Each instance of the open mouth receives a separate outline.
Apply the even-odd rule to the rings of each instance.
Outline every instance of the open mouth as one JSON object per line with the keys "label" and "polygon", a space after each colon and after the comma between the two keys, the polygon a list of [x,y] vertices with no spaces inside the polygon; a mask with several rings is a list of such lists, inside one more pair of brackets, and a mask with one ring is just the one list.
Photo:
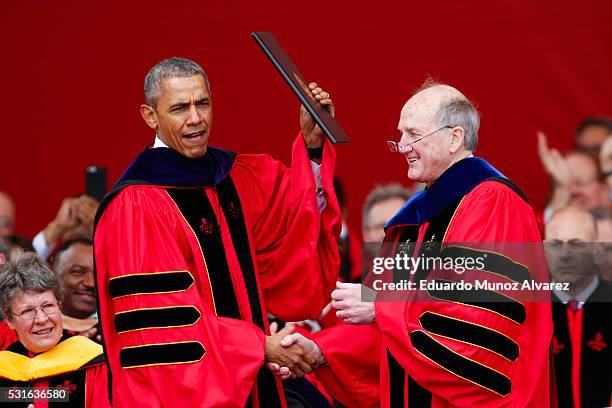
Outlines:
{"label": "open mouth", "polygon": [[196,140],[202,137],[204,137],[203,136],[205,132],[204,130],[201,131],[188,133],[183,135],[183,139],[184,138],[191,140]]}
{"label": "open mouth", "polygon": [[35,335],[40,336],[44,336],[48,335],[52,333],[54,329],[54,327],[50,327],[52,328],[48,328],[32,332]]}
{"label": "open mouth", "polygon": [[413,163],[419,160],[421,158],[416,157],[412,157],[414,158],[408,158],[408,163]]}

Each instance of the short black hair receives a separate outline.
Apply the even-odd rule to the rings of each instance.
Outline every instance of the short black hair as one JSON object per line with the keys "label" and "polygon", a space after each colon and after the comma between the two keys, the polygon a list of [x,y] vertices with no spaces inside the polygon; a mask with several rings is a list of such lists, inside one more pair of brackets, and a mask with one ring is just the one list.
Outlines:
{"label": "short black hair", "polygon": [[16,235],[10,235],[6,237],[6,239],[7,243],[12,246],[16,246],[22,249],[27,252],[35,252],[35,250],[30,240],[22,236]]}
{"label": "short black hair", "polygon": [[576,137],[577,137],[586,129],[590,127],[594,127],[596,126],[603,127],[608,129],[608,131],[612,132],[612,119],[608,118],[598,117],[591,116],[584,119],[577,127],[575,131]]}
{"label": "short black hair", "polygon": [[147,74],[145,78],[144,85],[145,100],[147,105],[156,108],[158,99],[161,94],[162,80],[169,78],[181,78],[202,75],[205,81],[209,94],[211,91],[207,75],[200,65],[188,59],[179,57],[173,57],[164,60],[155,65]]}
{"label": "short black hair", "polygon": [[53,260],[53,265],[55,269],[56,265],[62,254],[76,244],[80,244],[88,246],[94,246],[93,240],[83,237],[79,238],[71,239],[62,243],[55,254]]}

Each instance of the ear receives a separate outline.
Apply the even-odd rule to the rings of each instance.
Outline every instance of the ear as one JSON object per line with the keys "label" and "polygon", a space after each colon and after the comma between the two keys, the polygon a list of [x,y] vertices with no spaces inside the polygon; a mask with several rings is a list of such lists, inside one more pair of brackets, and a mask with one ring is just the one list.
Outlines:
{"label": "ear", "polygon": [[465,133],[464,129],[460,126],[455,126],[457,127],[452,128],[450,134],[450,141],[449,151],[452,155],[457,152],[464,148],[464,139]]}
{"label": "ear", "polygon": [[16,330],[16,328],[12,322],[8,319],[5,319],[6,322],[9,328],[13,330]]}
{"label": "ear", "polygon": [[149,127],[153,129],[157,129],[158,125],[158,121],[157,114],[154,108],[148,105],[143,104],[140,108],[140,112],[142,117]]}

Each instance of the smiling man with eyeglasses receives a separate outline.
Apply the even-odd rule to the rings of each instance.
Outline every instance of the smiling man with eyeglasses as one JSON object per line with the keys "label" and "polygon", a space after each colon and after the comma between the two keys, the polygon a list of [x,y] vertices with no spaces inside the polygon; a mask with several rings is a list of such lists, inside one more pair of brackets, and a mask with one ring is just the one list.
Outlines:
{"label": "smiling man with eyeglasses", "polygon": [[411,180],[424,183],[429,186],[454,164],[465,158],[469,157],[476,148],[480,119],[478,113],[469,100],[454,88],[444,85],[430,87],[415,94],[403,107],[398,125],[399,141],[387,141],[390,150],[404,155],[409,165],[408,176]]}
{"label": "smiling man with eyeglasses", "polygon": [[[401,274],[396,268],[387,280],[394,284],[405,278],[417,287],[402,294],[378,291],[375,302],[362,301],[362,285],[339,283],[332,295],[332,306],[346,324],[334,329],[336,333],[314,338],[314,346],[295,334],[290,339],[322,356],[329,365],[318,370],[333,370],[337,379],[349,381],[335,367],[354,367],[356,359],[344,350],[361,350],[368,335],[365,329],[375,322],[382,335],[380,374],[380,399],[382,407],[459,407],[478,406],[545,407],[550,405],[549,368],[549,348],[552,332],[550,303],[545,301],[523,303],[511,296],[504,303],[476,303],[465,300],[463,292],[433,292],[419,289],[423,282],[434,282],[443,272],[435,267],[428,269],[422,266],[412,273]],[[444,277],[457,282],[484,279],[501,279],[505,282],[518,281],[511,271],[519,265],[524,267],[521,280],[544,281],[547,276],[540,234],[534,212],[519,188],[484,160],[473,155],[477,145],[480,120],[478,111],[462,93],[448,85],[429,82],[417,91],[403,106],[398,126],[400,139],[387,142],[391,151],[401,153],[408,164],[408,177],[413,181],[426,184],[426,188],[412,197],[386,225],[384,256],[443,257],[443,249],[468,250],[486,257],[493,256],[497,261],[487,263],[485,270],[448,271]],[[352,381],[356,391],[367,389],[368,380]],[[530,243],[522,250],[512,250],[508,243]],[[360,323],[364,329],[362,337],[355,331]],[[487,300],[501,295],[489,292]],[[376,378],[375,373],[361,378]]]}

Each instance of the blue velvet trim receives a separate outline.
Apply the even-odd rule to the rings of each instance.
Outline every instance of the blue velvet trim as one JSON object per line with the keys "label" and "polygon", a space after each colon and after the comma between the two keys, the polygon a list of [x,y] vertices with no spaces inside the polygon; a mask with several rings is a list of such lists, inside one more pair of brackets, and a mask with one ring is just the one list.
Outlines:
{"label": "blue velvet trim", "polygon": [[156,148],[148,148],[137,156],[119,179],[117,184],[128,181],[139,181],[161,186],[186,187],[196,187],[213,186],[219,183],[230,171],[236,157],[235,153],[208,146],[206,153],[203,157],[195,159],[187,158],[173,149],[164,147]]}
{"label": "blue velvet trim", "polygon": [[456,163],[448,169],[428,188],[412,196],[404,206],[387,222],[385,229],[397,225],[419,225],[431,219],[467,194],[483,181],[495,177],[506,177],[483,159],[476,157],[470,157]]}

